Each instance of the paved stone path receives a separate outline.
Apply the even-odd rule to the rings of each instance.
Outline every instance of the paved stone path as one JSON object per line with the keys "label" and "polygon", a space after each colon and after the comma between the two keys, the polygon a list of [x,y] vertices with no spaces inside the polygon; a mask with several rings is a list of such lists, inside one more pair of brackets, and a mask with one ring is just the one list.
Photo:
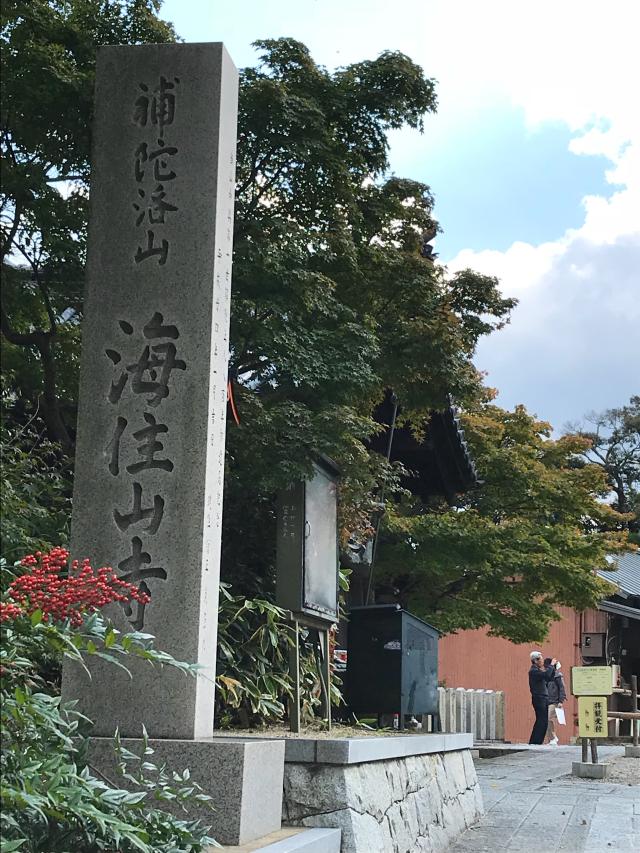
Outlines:
{"label": "paved stone path", "polygon": [[[450,848],[449,853],[494,853],[500,851],[531,853],[605,853],[612,850],[640,851],[640,787],[572,778],[571,761],[580,760],[580,747],[552,747],[519,752],[495,758],[477,760],[476,765],[485,803],[486,815],[474,828],[467,830],[458,842]],[[599,751],[601,761],[623,754],[623,748],[615,746],[600,746]]]}

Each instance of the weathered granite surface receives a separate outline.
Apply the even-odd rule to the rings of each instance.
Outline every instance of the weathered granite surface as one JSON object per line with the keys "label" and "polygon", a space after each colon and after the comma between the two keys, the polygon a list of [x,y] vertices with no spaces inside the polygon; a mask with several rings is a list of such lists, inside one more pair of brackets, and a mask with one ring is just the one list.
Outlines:
{"label": "weathered granite surface", "polygon": [[157,647],[184,661],[201,664],[203,676],[193,680],[169,669],[158,671],[139,659],[130,661],[133,678],[109,664],[91,659],[92,681],[79,667],[65,666],[63,690],[66,699],[80,699],[78,709],[94,721],[97,735],[139,736],[142,722],[152,737],[187,738],[211,736],[213,719],[226,402],[237,104],[237,72],[221,43],[108,46],[98,50],[91,186],[91,205],[71,543],[73,557],[90,557],[95,566],[113,566],[119,576],[151,595],[148,606],[111,607],[109,614],[120,631],[140,630],[155,636]]}
{"label": "weathered granite surface", "polygon": [[[281,823],[284,759],[284,744],[282,740],[239,740],[210,738],[193,740],[150,739],[149,745],[155,752],[146,759],[157,766],[165,764],[169,770],[181,772],[188,767],[191,779],[199,784],[205,793],[212,797],[213,811],[208,805],[194,804],[189,807],[188,817],[201,819],[205,825],[211,825],[213,835],[219,843],[236,845],[247,843],[280,829]],[[115,779],[115,757],[112,738],[91,738],[88,756],[91,764],[120,785],[127,788],[127,780]],[[127,738],[122,740],[122,746],[140,756],[144,747],[141,740]],[[172,809],[171,804],[153,804],[168,809],[184,819],[186,813],[180,808]]]}
{"label": "weathered granite surface", "polygon": [[446,753],[416,755],[368,763],[339,765],[286,763],[284,780],[283,822],[290,825],[338,827],[342,830],[342,853],[436,853],[444,850],[463,831],[474,823],[483,813],[482,797],[470,751],[466,749]]}

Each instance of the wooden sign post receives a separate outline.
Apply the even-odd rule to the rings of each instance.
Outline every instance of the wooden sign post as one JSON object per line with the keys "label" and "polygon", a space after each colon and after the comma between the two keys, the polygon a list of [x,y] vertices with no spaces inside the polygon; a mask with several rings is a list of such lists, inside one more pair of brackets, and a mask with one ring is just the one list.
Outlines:
{"label": "wooden sign post", "polygon": [[607,696],[611,695],[613,691],[612,668],[607,666],[591,667],[580,667],[576,666],[571,669],[571,687],[573,695],[578,696],[579,732],[582,748],[582,764],[588,764],[588,749],[589,743],[591,748],[591,760],[594,765],[598,765],[597,738],[608,737],[608,728],[607,721],[608,707]]}

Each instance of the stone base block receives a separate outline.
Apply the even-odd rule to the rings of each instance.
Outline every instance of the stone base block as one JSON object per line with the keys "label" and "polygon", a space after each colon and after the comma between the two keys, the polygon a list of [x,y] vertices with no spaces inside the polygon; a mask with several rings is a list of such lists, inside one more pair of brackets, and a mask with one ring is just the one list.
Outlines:
{"label": "stone base block", "polygon": [[491,746],[478,746],[477,750],[479,754],[479,759],[489,759],[513,754],[517,752],[525,751],[529,748],[527,745],[517,746],[509,744],[496,744]]}
{"label": "stone base block", "polygon": [[625,745],[625,757],[633,757],[640,758],[640,746],[636,745]]}
{"label": "stone base block", "polygon": [[[260,741],[211,738],[195,740],[150,739],[149,744],[155,753],[142,759],[159,766],[165,764],[169,770],[181,772],[188,767],[192,780],[198,783],[206,794],[212,797],[213,811],[204,804],[195,804],[189,808],[188,817],[202,819],[218,842],[232,845],[245,844],[280,829],[281,823],[284,759],[284,741],[272,739]],[[112,738],[91,738],[89,750],[89,760],[99,771],[122,787],[129,787],[115,775],[115,758]],[[140,739],[122,739],[122,745],[131,752],[142,756],[143,743]],[[184,817],[183,810],[172,808],[170,804],[159,806]]]}
{"label": "stone base block", "polygon": [[583,778],[603,779],[606,778],[608,765],[603,763],[596,763],[596,764],[578,761],[580,762],[572,762],[572,775]]}

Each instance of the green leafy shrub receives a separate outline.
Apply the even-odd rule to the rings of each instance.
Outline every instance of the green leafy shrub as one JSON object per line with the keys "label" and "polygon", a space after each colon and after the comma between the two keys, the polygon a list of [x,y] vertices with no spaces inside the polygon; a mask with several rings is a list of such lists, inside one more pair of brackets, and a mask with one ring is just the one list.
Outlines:
{"label": "green leafy shrub", "polygon": [[66,853],[70,851],[122,853],[197,853],[215,842],[207,836],[207,828],[198,821],[177,818],[162,809],[163,802],[182,803],[210,801],[189,778],[188,771],[173,774],[151,762],[153,751],[143,730],[141,756],[123,749],[116,734],[115,743],[119,780],[128,782],[126,791],[117,780],[109,780],[87,762],[87,748],[92,723],[74,709],[74,703],[64,703],[41,673],[40,662],[48,657],[67,657],[86,667],[85,656],[97,656],[126,669],[126,656],[145,659],[151,664],[176,667],[188,675],[196,674],[196,666],[180,662],[154,647],[152,636],[138,632],[121,634],[112,627],[98,610],[75,602],[73,606],[83,612],[82,622],[73,626],[71,618],[52,619],[49,600],[41,598],[43,608],[33,609],[33,600],[20,600],[15,580],[4,594],[0,610],[1,629],[0,676],[2,728],[0,846],[2,853],[18,850],[28,853]]}
{"label": "green leafy shrub", "polygon": [[288,675],[288,649],[291,642],[291,628],[286,624],[284,611],[264,599],[245,599],[231,595],[227,584],[221,584],[218,631],[218,657],[216,681],[216,719],[223,726],[238,723],[246,727],[259,720],[266,722],[282,719],[285,709],[283,698],[292,693]]}
{"label": "green leafy shrub", "polygon": [[[218,633],[218,651],[216,695],[216,721],[221,726],[240,725],[244,727],[264,725],[281,721],[285,715],[286,701],[293,693],[289,669],[289,650],[293,642],[293,629],[286,619],[285,611],[265,599],[259,598],[248,599],[231,594],[228,584],[221,584]],[[310,720],[314,718],[321,703],[321,691],[312,643],[305,632],[301,632],[301,702],[303,718]],[[332,704],[339,705],[342,699],[337,680],[332,679],[331,692]]]}
{"label": "green leafy shrub", "polygon": [[[67,542],[71,508],[72,474],[70,461],[60,452],[60,448],[38,435],[32,427],[12,428],[2,425],[0,429],[0,444],[2,460],[2,512],[0,516],[0,529],[3,555],[10,564],[28,551],[47,550],[59,542]],[[5,573],[5,579],[11,579],[10,573]]]}

